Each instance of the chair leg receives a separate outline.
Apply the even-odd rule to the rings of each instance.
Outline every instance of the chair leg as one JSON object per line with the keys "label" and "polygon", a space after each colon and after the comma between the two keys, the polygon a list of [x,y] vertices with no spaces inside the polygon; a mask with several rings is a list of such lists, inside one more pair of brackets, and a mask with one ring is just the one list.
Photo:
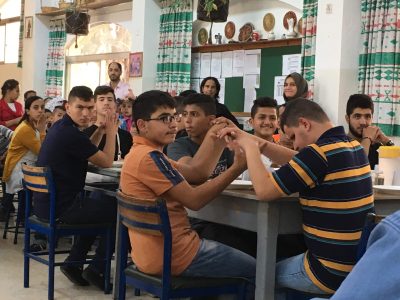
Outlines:
{"label": "chair leg", "polygon": [[29,274],[30,264],[30,260],[28,255],[30,247],[30,228],[26,225],[25,225],[24,244],[24,286],[25,288],[29,288]]}
{"label": "chair leg", "polygon": [[49,238],[49,258],[48,256],[49,263],[48,282],[48,300],[54,300],[54,277],[55,265],[54,267],[55,259],[55,239],[54,232],[48,236]]}
{"label": "chair leg", "polygon": [[3,239],[7,239],[7,233],[9,229],[9,222],[11,213],[11,209],[10,208],[6,208],[5,217],[5,225],[3,233]]}
{"label": "chair leg", "polygon": [[19,230],[20,225],[25,213],[25,203],[24,191],[21,191],[17,193],[18,199],[18,208],[16,222],[14,234],[14,244],[17,244],[17,241]]}
{"label": "chair leg", "polygon": [[105,272],[104,276],[105,282],[105,287],[104,292],[105,294],[109,294],[111,291],[110,281],[111,265],[111,240],[111,229],[108,229],[106,235],[106,245],[107,245],[106,249],[105,264]]}
{"label": "chair leg", "polygon": [[136,296],[140,296],[141,292],[140,289],[136,288],[134,290],[134,295]]}

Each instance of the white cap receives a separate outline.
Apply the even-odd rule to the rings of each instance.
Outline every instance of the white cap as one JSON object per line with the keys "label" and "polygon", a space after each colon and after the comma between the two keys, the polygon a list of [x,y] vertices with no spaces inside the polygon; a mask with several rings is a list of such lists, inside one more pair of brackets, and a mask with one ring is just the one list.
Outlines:
{"label": "white cap", "polygon": [[45,109],[49,109],[52,113],[56,107],[59,106],[63,106],[65,100],[62,97],[58,96],[59,97],[55,97],[48,101],[45,105]]}

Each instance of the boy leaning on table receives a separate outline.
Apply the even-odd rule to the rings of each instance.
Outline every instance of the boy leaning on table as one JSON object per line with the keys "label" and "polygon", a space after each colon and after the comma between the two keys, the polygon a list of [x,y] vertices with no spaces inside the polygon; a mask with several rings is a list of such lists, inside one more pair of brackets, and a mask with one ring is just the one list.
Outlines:
{"label": "boy leaning on table", "polygon": [[[277,199],[281,196],[298,192],[303,213],[303,230],[308,250],[304,253],[278,262],[276,269],[276,284],[278,298],[282,298],[285,292],[280,288],[289,288],[317,294],[333,294],[355,264],[358,243],[367,213],[373,211],[374,204],[369,162],[359,142],[351,140],[346,134],[342,126],[334,127],[322,108],[314,102],[304,99],[296,99],[287,104],[285,111],[281,117],[281,127],[293,142],[296,151],[266,141],[233,127],[222,129],[218,136],[229,141],[229,146],[237,151],[241,149],[245,154],[250,175],[256,194],[260,200],[268,201]],[[271,173],[264,168],[260,154],[262,153],[281,165],[280,169]]]}
{"label": "boy leaning on table", "polygon": [[[226,277],[230,276],[247,278],[254,283],[255,277],[256,263],[254,258],[240,251],[214,241],[200,239],[196,232],[191,229],[185,208],[196,210],[200,209],[217,196],[245,169],[244,158],[237,154],[233,165],[219,176],[213,179],[195,187],[190,186],[186,180],[193,182],[204,182],[212,172],[226,144],[216,137],[216,132],[222,128],[223,124],[216,125],[209,130],[200,147],[193,159],[190,167],[184,163],[176,162],[167,158],[163,153],[163,147],[173,141],[177,130],[175,104],[173,99],[168,93],[154,90],[141,94],[134,103],[133,110],[134,118],[138,133],[134,138],[134,143],[130,152],[125,158],[121,173],[120,187],[123,193],[141,199],[155,199],[160,197],[166,200],[172,233],[172,254],[171,271],[173,275],[190,276]],[[149,274],[162,274],[163,244],[162,237],[148,235],[140,231],[129,229],[129,235],[132,248],[132,258],[137,267],[142,271]],[[254,296],[254,285],[250,293]]]}

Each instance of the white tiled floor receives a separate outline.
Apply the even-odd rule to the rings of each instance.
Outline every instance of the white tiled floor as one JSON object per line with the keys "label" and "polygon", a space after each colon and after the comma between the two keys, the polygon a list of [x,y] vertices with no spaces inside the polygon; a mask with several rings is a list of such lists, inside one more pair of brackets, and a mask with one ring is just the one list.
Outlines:
{"label": "white tiled floor", "polygon": [[[0,223],[0,297],[1,300],[15,299],[18,300],[47,300],[47,266],[31,260],[31,265],[30,288],[23,288],[23,255],[22,251],[23,245],[23,235],[20,233],[18,244],[14,246],[11,234],[6,240],[2,239],[3,229],[4,223]],[[59,268],[56,268],[55,275],[55,300],[62,300],[72,299],[77,300],[85,300],[94,299],[99,300],[108,299],[112,299],[112,295],[106,295],[94,287],[80,287],[73,284],[60,272]],[[155,298],[148,296],[134,297],[132,288],[127,290],[127,299],[147,300]]]}

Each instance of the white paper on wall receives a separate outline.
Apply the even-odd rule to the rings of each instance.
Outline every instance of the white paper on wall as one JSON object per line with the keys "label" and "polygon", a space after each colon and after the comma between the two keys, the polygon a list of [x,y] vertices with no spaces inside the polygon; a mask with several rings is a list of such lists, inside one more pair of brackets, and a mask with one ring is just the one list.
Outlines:
{"label": "white paper on wall", "polygon": [[221,67],[222,63],[221,59],[222,55],[221,52],[213,52],[211,58],[211,76],[215,77],[216,78],[220,78],[221,76]]}
{"label": "white paper on wall", "polygon": [[275,76],[274,81],[274,99],[277,100],[278,104],[278,105],[283,104],[285,103],[283,96],[284,87],[284,83],[286,76]]}
{"label": "white paper on wall", "polygon": [[229,51],[225,52],[222,52],[222,72],[221,77],[223,78],[232,77],[233,59],[233,51]]}
{"label": "white paper on wall", "polygon": [[191,78],[200,78],[201,72],[201,66],[200,53],[192,53],[191,72]]}
{"label": "white paper on wall", "polygon": [[301,54],[293,54],[289,55],[283,55],[282,58],[282,75],[288,75],[294,72],[301,73]]}
{"label": "white paper on wall", "polygon": [[260,74],[261,58],[261,49],[256,49],[252,50],[247,50],[245,51],[244,68],[244,74]]}
{"label": "white paper on wall", "polygon": [[200,78],[202,78],[209,77],[211,73],[211,53],[201,53],[201,71]]}
{"label": "white paper on wall", "polygon": [[232,77],[242,77],[244,73],[244,50],[236,50],[234,51],[233,52],[233,64]]}

